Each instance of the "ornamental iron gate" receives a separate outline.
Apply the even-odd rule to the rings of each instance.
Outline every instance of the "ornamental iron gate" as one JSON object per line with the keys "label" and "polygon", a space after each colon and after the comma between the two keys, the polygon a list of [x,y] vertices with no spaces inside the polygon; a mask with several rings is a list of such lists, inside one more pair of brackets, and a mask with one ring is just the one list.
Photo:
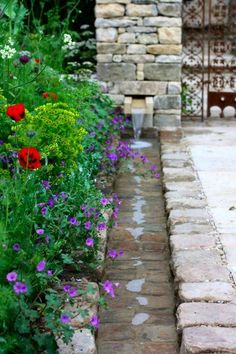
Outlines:
{"label": "ornamental iron gate", "polygon": [[183,88],[182,94],[183,108],[183,116],[191,118],[199,117],[203,119],[211,116],[211,108],[216,106],[220,111],[220,117],[224,118],[224,109],[229,106],[234,107],[236,113],[236,10],[236,0],[183,0],[183,56],[182,60],[183,72],[182,80]]}

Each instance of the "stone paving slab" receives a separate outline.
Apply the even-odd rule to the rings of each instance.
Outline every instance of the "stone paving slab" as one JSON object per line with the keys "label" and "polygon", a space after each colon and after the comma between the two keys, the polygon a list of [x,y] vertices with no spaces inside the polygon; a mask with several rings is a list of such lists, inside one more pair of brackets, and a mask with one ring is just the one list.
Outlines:
{"label": "stone paving slab", "polygon": [[167,179],[169,181],[179,182],[184,181],[190,181],[190,182],[195,180],[195,175],[192,169],[187,167],[183,169],[183,168],[164,167],[163,170],[163,172],[166,180]]}
{"label": "stone paving slab", "polygon": [[[183,335],[182,339],[181,354],[199,353],[204,354],[213,353],[217,354],[230,353],[235,353],[236,339],[230,327],[236,327],[236,289],[232,279],[236,273],[236,265],[235,236],[232,231],[236,220],[232,212],[228,215],[228,219],[221,215],[222,207],[214,209],[214,213],[209,212],[208,201],[205,196],[205,191],[201,183],[203,170],[197,173],[188,147],[182,133],[176,134],[166,132],[161,134],[162,153],[161,155],[163,168],[166,209],[169,215],[168,219],[171,253],[171,263],[180,304],[177,310],[177,326],[179,333]],[[222,200],[222,191],[213,187],[210,195],[213,201]],[[207,151],[198,156],[199,167],[205,166],[203,156],[207,156]],[[210,180],[213,184],[218,175],[213,173],[208,179],[208,187]],[[214,220],[218,217],[218,229],[215,228]],[[193,145],[190,152],[196,153]],[[233,198],[231,194],[230,201],[233,207]],[[203,146],[206,142],[207,135],[203,140]],[[212,327],[199,327],[204,325]],[[221,200],[217,196],[221,194]],[[229,339],[224,337],[228,335]]]}
{"label": "stone paving slab", "polygon": [[235,342],[236,334],[236,328],[231,328],[209,327],[204,326],[200,327],[196,327],[188,328],[184,329],[183,333],[183,337],[181,349],[181,354],[205,354],[209,353],[222,354],[226,353],[235,354],[236,352],[236,340]]}
{"label": "stone paving slab", "polygon": [[232,327],[236,327],[236,305],[232,304],[208,303],[200,303],[194,302],[196,303],[184,303],[179,306],[177,311],[178,325],[178,330],[183,330],[183,328],[204,325],[209,326]]}
{"label": "stone paving slab", "polygon": [[180,195],[180,197],[173,199],[172,197],[171,199],[167,197],[166,206],[167,211],[170,212],[170,210],[174,209],[178,209],[182,207],[185,208],[202,208],[207,206],[205,205],[207,205],[205,200],[197,199],[198,198],[188,197],[188,198],[183,196],[182,198]]}
{"label": "stone paving slab", "polygon": [[210,233],[214,231],[214,229],[211,224],[207,223],[203,224],[192,223],[188,222],[190,223],[185,223],[177,225],[170,226],[170,234],[195,234],[193,233],[201,234],[206,233],[204,234]]}
{"label": "stone paving slab", "polygon": [[185,234],[181,234],[183,235],[174,235],[170,236],[170,245],[173,253],[174,252],[184,250],[212,249],[215,248],[215,239],[213,235],[206,234],[200,235],[202,234],[194,234],[190,236]]}
{"label": "stone paving slab", "polygon": [[172,267],[175,277],[175,282],[192,282],[219,281],[223,281],[230,282],[229,273],[226,267],[221,264],[221,259],[220,255],[217,251],[213,250],[197,250],[191,250],[179,251],[172,254]]}
{"label": "stone paving slab", "polygon": [[180,299],[184,302],[193,302],[191,301],[200,302],[230,302],[236,298],[236,289],[230,283],[224,282],[205,282],[200,283],[199,282],[195,283],[181,283],[179,286],[179,295]]}

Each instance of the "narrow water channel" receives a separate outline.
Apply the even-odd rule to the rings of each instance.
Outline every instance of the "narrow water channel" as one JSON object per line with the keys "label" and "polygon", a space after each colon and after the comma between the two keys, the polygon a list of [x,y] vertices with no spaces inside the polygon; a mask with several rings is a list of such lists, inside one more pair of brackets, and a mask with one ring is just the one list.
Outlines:
{"label": "narrow water channel", "polygon": [[138,150],[149,158],[149,163],[143,166],[138,166],[134,163],[130,163],[129,170],[119,174],[116,184],[116,192],[123,201],[117,227],[110,231],[108,248],[124,250],[124,256],[120,258],[113,264],[107,265],[105,278],[115,282],[119,282],[120,286],[116,291],[116,299],[109,299],[109,310],[101,310],[100,315],[102,323],[98,333],[97,345],[99,354],[175,354],[179,353],[178,346],[174,312],[175,308],[174,290],[169,265],[169,258],[168,239],[166,229],[166,220],[161,179],[141,174],[152,165],[157,165],[160,172],[159,144],[157,140],[147,140],[151,146]]}

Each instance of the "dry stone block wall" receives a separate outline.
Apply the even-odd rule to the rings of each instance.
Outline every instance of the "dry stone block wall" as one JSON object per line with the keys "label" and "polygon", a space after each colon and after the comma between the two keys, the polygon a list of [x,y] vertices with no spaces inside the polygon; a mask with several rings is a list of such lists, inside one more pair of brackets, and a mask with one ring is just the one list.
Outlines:
{"label": "dry stone block wall", "polygon": [[96,0],[95,12],[96,16],[97,60],[97,73],[100,80],[107,83],[109,92],[117,104],[123,105],[126,97],[153,97],[154,114],[152,120],[149,119],[149,126],[155,126],[161,129],[180,127],[181,101],[180,95],[181,87],[181,54],[182,48],[181,44],[182,30],[181,12],[182,0]]}

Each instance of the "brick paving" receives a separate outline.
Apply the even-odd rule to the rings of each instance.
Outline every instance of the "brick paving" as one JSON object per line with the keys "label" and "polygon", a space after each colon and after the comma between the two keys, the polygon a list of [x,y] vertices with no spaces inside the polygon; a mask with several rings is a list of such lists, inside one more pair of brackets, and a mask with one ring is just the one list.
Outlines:
{"label": "brick paving", "polygon": [[[116,192],[123,201],[117,227],[110,231],[108,248],[124,249],[125,255],[113,264],[109,263],[106,269],[105,279],[121,283],[121,287],[116,290],[116,299],[109,299],[109,308],[100,310],[100,316],[102,324],[98,332],[97,345],[99,354],[113,354],[117,353],[128,354],[175,354],[179,353],[175,319],[175,305],[174,290],[169,265],[169,251],[162,186],[162,182],[149,176],[141,176],[144,167],[131,164],[129,172],[120,173],[116,185]],[[150,159],[150,164],[157,164],[160,171],[159,146],[157,140],[149,140],[152,146],[141,151]]]}

